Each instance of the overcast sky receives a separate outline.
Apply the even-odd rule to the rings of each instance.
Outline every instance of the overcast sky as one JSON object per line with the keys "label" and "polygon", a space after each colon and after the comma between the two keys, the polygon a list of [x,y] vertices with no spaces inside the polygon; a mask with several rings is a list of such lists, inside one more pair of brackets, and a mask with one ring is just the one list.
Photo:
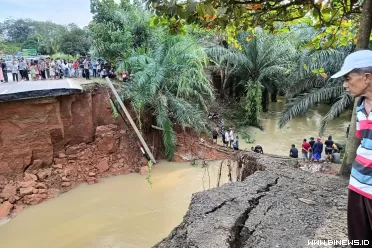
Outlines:
{"label": "overcast sky", "polygon": [[75,23],[81,27],[88,25],[92,18],[90,11],[90,0],[0,0],[0,21],[10,18],[18,19],[19,18],[28,18],[40,21],[45,21],[49,20],[58,24],[64,24]]}

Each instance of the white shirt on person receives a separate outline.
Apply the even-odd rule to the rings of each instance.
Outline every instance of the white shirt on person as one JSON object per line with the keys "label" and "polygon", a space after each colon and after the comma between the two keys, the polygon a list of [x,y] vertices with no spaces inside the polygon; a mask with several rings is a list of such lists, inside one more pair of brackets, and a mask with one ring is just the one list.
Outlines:
{"label": "white shirt on person", "polygon": [[89,61],[88,60],[85,60],[83,61],[84,69],[89,69]]}
{"label": "white shirt on person", "polygon": [[18,73],[18,64],[13,64],[12,63],[11,68],[12,73]]}
{"label": "white shirt on person", "polygon": [[230,136],[230,140],[233,141],[234,139],[234,134],[232,130],[231,129],[229,136]]}
{"label": "white shirt on person", "polygon": [[26,70],[27,68],[27,63],[25,61],[21,61],[19,64],[19,69],[22,70]]}
{"label": "white shirt on person", "polygon": [[225,140],[226,142],[230,141],[230,139],[228,131],[225,131]]}

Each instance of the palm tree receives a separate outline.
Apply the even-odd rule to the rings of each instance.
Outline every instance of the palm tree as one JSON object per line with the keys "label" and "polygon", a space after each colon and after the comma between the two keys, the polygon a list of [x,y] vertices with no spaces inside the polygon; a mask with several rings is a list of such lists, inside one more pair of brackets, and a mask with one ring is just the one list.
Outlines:
{"label": "palm tree", "polygon": [[154,49],[144,54],[135,53],[123,62],[122,67],[129,71],[133,74],[133,80],[125,94],[125,98],[129,99],[136,114],[139,121],[141,120],[141,113],[151,111],[156,117],[156,124],[163,129],[163,139],[166,155],[171,160],[176,149],[176,138],[173,126],[174,121],[179,124],[184,128],[189,127],[197,131],[205,130],[205,114],[202,112],[207,110],[207,106],[213,101],[214,97],[213,87],[205,74],[203,69],[207,62],[207,55],[201,46],[194,40],[187,36],[166,36],[156,44]]}
{"label": "palm tree", "polygon": [[[219,91],[219,97],[223,100],[225,96],[225,92],[229,79],[238,71],[238,67],[236,62],[239,58],[239,51],[230,46],[226,45],[224,46],[209,42],[205,42],[203,45],[206,47],[206,51],[211,61],[210,65],[207,68],[212,71],[217,73],[220,77],[221,85]],[[220,42],[224,44],[224,41]]]}
{"label": "palm tree", "polygon": [[[253,34],[245,32],[240,33],[237,38],[238,41],[241,46],[241,52],[239,58],[236,62],[238,68],[237,73],[240,77],[242,79],[240,83],[244,85],[246,89],[246,94],[244,106],[245,107],[247,124],[258,126],[259,125],[258,118],[262,108],[262,89],[270,89],[267,83],[270,78],[273,83],[278,75],[287,75],[293,63],[293,59],[296,54],[296,49],[290,41],[280,36],[276,36],[264,33],[264,31],[257,28]],[[251,39],[247,41],[250,37]]]}
{"label": "palm tree", "polygon": [[331,102],[333,103],[328,113],[322,119],[320,127],[320,135],[323,134],[326,124],[331,120],[337,117],[350,106],[352,97],[344,91],[341,79],[331,79],[328,77],[337,72],[341,67],[345,57],[353,51],[353,47],[342,47],[337,49],[333,49],[314,51],[303,51],[299,61],[288,79],[289,84],[286,96],[289,100],[281,114],[279,125],[280,128],[297,116],[303,114],[311,107],[318,103]]}

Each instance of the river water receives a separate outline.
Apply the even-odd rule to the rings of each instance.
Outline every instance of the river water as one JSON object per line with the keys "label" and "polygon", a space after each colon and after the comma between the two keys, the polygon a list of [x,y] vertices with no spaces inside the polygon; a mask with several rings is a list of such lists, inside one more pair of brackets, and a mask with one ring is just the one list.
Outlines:
{"label": "river water", "polygon": [[[265,153],[288,156],[291,145],[295,144],[297,148],[301,148],[302,141],[305,137],[308,141],[310,137],[318,138],[319,127],[322,117],[329,111],[329,106],[325,105],[319,105],[307,111],[305,115],[297,117],[289,122],[284,128],[278,130],[279,117],[284,105],[284,99],[278,99],[278,102],[269,104],[269,113],[264,113],[261,117],[261,121],[264,131],[262,131],[256,128],[249,128],[248,132],[253,135],[254,140],[255,140],[253,144],[248,144],[241,140],[239,145],[241,149],[247,149],[258,144],[262,146]],[[323,137],[320,137],[325,141],[329,135],[332,135],[334,141],[342,144],[346,144],[346,130],[351,118],[351,111],[347,111],[336,119],[328,123]]]}
{"label": "river water", "polygon": [[[38,205],[29,207],[14,219],[0,226],[0,246],[6,248],[142,248],[151,247],[169,234],[171,230],[179,224],[187,210],[192,194],[196,192],[216,186],[219,165],[218,161],[209,163],[209,177],[206,169],[193,167],[188,163],[176,163],[162,162],[156,165],[152,177],[153,187],[149,186],[144,176],[133,174],[108,178],[97,184],[88,186],[84,184],[54,199],[49,200]],[[263,132],[257,129],[249,129],[255,139],[254,145],[258,144],[262,145],[265,153],[283,155],[287,156],[291,143],[300,148],[302,138],[317,137],[318,127],[322,116],[327,112],[329,107],[321,105],[308,111],[305,115],[294,119],[284,128],[279,130],[277,126],[280,112],[283,106],[283,100],[269,105],[270,112],[262,115]],[[345,113],[336,120],[329,123],[327,127],[326,135],[333,135],[334,140],[341,143],[345,143],[345,132],[350,120],[350,113]],[[240,148],[249,148],[254,144],[247,144],[241,139]],[[223,171],[225,182],[227,172]]]}
{"label": "river water", "polygon": [[[164,238],[181,222],[190,202],[192,193],[216,186],[218,171],[220,162],[210,162],[209,170],[199,167],[193,167],[188,163],[176,163],[160,162],[152,172],[152,189],[148,184],[145,176],[134,174],[113,177],[102,180],[99,184],[91,185],[82,185],[54,199],[49,200],[35,206],[29,207],[12,220],[0,227],[0,247],[9,248],[143,248],[150,247]],[[227,171],[223,171],[226,179]]]}

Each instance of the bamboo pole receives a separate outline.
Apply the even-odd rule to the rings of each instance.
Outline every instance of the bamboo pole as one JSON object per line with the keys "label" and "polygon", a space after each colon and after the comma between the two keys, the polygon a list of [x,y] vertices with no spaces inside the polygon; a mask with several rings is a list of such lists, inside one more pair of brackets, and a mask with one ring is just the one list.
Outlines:
{"label": "bamboo pole", "polygon": [[129,121],[131,125],[138,137],[141,143],[151,160],[155,165],[156,161],[154,157],[138,129],[130,115],[124,104],[118,94],[116,90],[108,77],[106,77],[106,80],[108,84],[115,96],[120,105]]}

